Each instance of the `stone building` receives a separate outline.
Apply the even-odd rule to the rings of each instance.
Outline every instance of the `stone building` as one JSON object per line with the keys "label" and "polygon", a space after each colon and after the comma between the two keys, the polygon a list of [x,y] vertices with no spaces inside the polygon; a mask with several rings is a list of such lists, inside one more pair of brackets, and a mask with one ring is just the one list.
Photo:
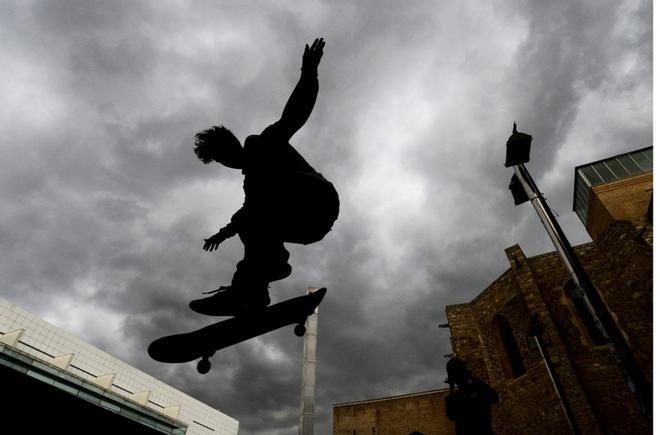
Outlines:
{"label": "stone building", "polygon": [[426,435],[454,435],[454,423],[447,419],[444,414],[444,399],[450,390],[444,389],[384,398],[333,405],[333,435],[408,435],[416,432]]}
{"label": "stone building", "polygon": [[651,199],[653,184],[653,147],[643,149],[619,155],[602,160],[579,166],[575,168],[574,197],[573,208],[594,241],[598,241],[609,226],[614,222],[618,220],[628,221],[640,226],[652,226],[652,203]]}
{"label": "stone building", "polygon": [[[517,244],[504,250],[511,266],[471,302],[445,307],[451,334],[451,342],[455,355],[465,361],[472,372],[495,388],[500,396],[500,403],[493,407],[493,424],[496,434],[554,434],[571,433],[538,349],[528,338],[532,315],[537,314],[546,326],[543,338],[581,433],[651,433],[651,423],[643,415],[620,370],[580,300],[574,298],[572,282],[557,253],[553,252],[528,258]],[[652,383],[652,214],[651,210],[652,176],[652,147],[576,167],[574,209],[593,238],[593,242],[574,247],[575,252],[602,297],[647,377]]]}

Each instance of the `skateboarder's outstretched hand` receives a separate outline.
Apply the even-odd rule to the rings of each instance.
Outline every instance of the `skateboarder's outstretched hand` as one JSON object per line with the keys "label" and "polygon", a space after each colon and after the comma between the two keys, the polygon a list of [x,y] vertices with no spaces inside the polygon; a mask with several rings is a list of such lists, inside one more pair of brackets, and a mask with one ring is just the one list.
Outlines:
{"label": "skateboarder's outstretched hand", "polygon": [[323,55],[323,49],[325,45],[323,38],[316,38],[312,44],[311,49],[307,43],[303,55],[302,70],[311,70],[316,71],[321,59]]}
{"label": "skateboarder's outstretched hand", "polygon": [[222,228],[220,231],[207,239],[204,239],[204,243],[203,250],[211,252],[216,250],[223,241],[233,236],[234,234],[229,232],[226,228]]}

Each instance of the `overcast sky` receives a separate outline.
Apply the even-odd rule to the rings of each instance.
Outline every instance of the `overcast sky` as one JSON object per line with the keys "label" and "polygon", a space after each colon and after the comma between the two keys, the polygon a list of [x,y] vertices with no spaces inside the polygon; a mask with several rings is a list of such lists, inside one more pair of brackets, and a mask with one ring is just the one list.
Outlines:
{"label": "overcast sky", "polygon": [[145,347],[158,336],[196,329],[215,320],[189,311],[187,304],[202,292],[228,283],[243,252],[239,240],[230,240],[212,255],[202,250],[203,240],[224,225],[243,200],[241,173],[216,164],[202,165],[192,151],[194,133],[215,124],[225,124],[242,140],[277,120],[299,76],[303,46],[321,35],[327,42],[319,71],[320,91],[312,117],[290,142],[337,187],[341,202],[340,218],[325,239],[311,246],[289,245],[293,275],[271,285],[274,302],[302,294],[310,286],[330,289],[319,311],[316,433],[331,434],[333,404],[445,387],[444,355],[451,351],[448,332],[436,327],[445,321],[445,305],[470,301],[509,267],[503,249],[518,243],[529,257],[553,250],[530,204],[515,207],[507,187],[513,171],[504,167],[505,144],[514,123],[534,137],[529,168],[573,245],[591,240],[572,210],[573,170],[578,165],[652,144],[652,2],[648,0],[538,1],[224,1],[0,1],[0,196],[1,296],[241,421],[241,435],[298,433],[302,341],[287,328],[217,353],[210,374],[198,375],[194,364],[168,365],[150,361]]}

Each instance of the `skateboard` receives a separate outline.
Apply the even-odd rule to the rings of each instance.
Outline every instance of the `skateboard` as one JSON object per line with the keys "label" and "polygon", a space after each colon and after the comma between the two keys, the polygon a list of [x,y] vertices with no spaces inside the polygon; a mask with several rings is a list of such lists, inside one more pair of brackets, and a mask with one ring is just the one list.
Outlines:
{"label": "skateboard", "polygon": [[307,295],[297,297],[269,306],[262,310],[240,315],[218,322],[195,331],[162,337],[152,342],[148,348],[148,354],[156,361],[167,363],[180,363],[192,361],[201,358],[197,365],[198,372],[204,374],[210,370],[211,366],[209,359],[219,350],[267,333],[291,324],[296,324],[294,331],[295,335],[302,337],[306,333],[305,323],[308,316],[312,314],[325,296],[327,289],[321,288],[315,292]]}

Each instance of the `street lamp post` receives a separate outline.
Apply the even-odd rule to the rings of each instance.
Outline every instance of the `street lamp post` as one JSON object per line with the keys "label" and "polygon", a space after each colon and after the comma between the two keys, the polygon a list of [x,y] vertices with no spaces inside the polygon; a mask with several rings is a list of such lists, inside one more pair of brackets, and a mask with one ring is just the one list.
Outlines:
{"label": "street lamp post", "polygon": [[634,394],[644,415],[650,417],[652,409],[652,388],[623,335],[582,265],[531,176],[524,165],[529,159],[532,136],[518,132],[514,122],[513,132],[507,143],[506,167],[514,167],[514,175],[509,186],[514,196],[515,205],[530,201],[535,209],[557,251],[575,286],[576,296],[582,299],[597,327],[607,342],[608,347],[623,375],[625,382]]}

